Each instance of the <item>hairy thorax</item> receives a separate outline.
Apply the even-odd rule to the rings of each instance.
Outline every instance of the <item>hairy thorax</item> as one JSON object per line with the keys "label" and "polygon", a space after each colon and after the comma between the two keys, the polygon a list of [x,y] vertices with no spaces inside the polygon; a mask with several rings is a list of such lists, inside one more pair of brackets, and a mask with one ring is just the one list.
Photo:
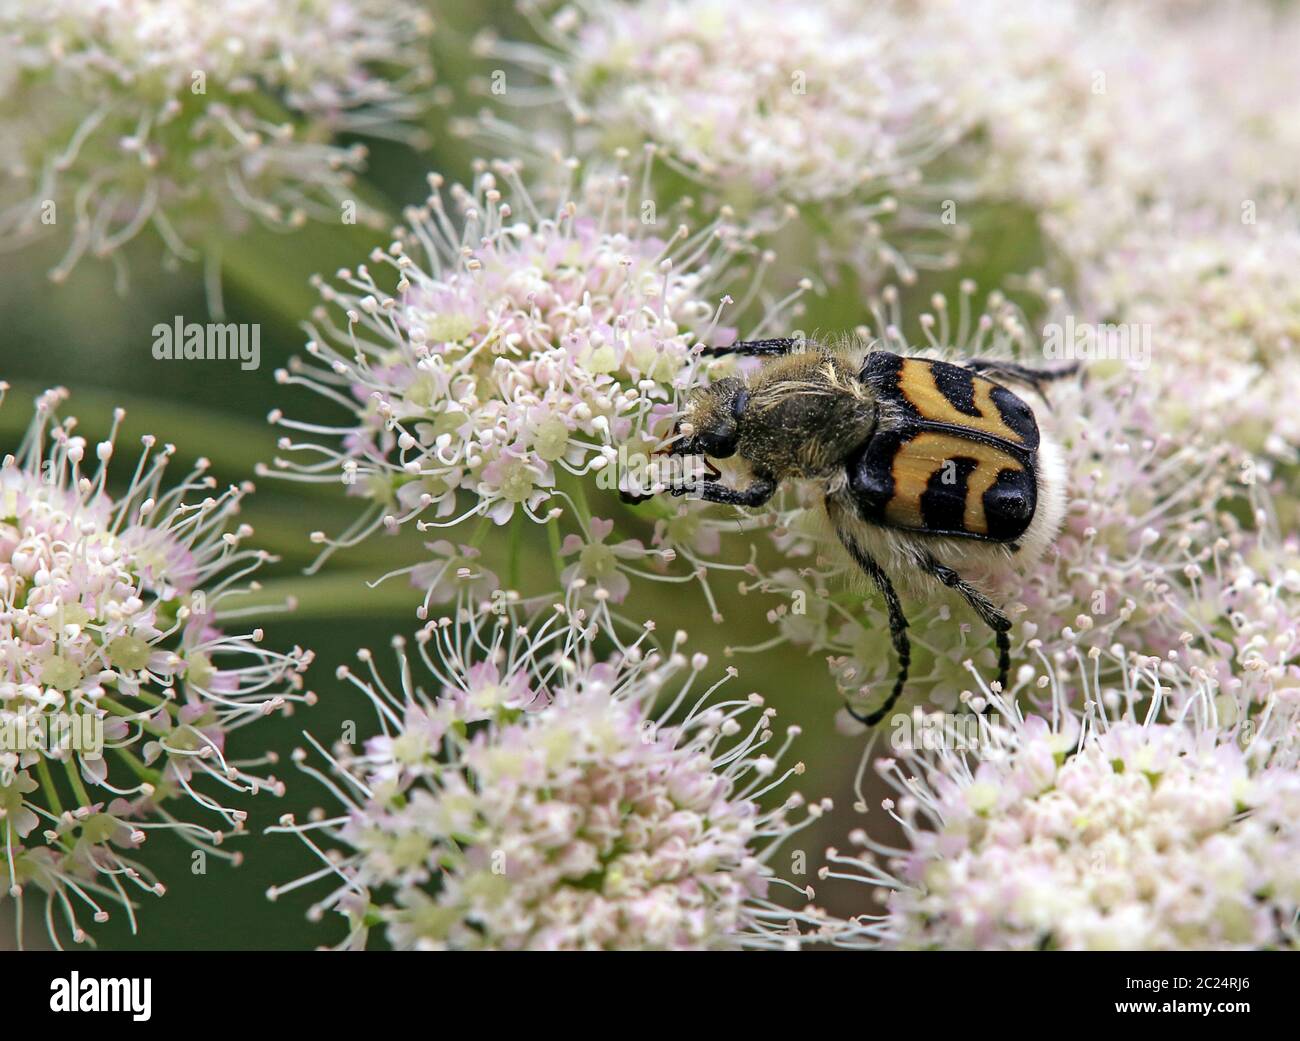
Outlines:
{"label": "hairy thorax", "polygon": [[858,380],[848,360],[822,355],[799,355],[767,367],[753,382],[746,418],[738,444],[739,455],[756,471],[777,479],[827,477],[844,462],[846,456],[870,437],[876,422],[876,407],[870,394]]}

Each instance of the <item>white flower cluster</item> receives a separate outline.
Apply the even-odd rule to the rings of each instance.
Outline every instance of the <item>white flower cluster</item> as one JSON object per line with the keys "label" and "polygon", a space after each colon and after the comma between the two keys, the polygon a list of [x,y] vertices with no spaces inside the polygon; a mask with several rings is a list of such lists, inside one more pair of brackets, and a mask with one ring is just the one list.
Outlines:
{"label": "white flower cluster", "polygon": [[[519,511],[540,522],[550,514],[540,508],[557,489],[557,472],[588,476],[618,459],[617,447],[649,455],[669,429],[679,395],[703,374],[691,351],[698,341],[736,334],[717,323],[728,298],[717,288],[726,262],[743,244],[717,222],[691,235],[684,227],[664,241],[626,213],[627,179],[591,182],[551,218],[538,213],[512,164],[500,162],[480,172],[473,191],[453,186],[454,218],[444,201],[441,177],[431,176],[434,192],[389,248],[372,253],[372,263],[391,270],[396,283],[389,293],[366,266],[338,273],[343,289],[322,280],[318,286],[328,306],[318,309],[308,353],[321,364],[277,373],[280,383],[307,385],[354,410],[356,422],[342,431],[296,422],[275,411],[272,421],[310,435],[343,435],[341,444],[283,438],[274,472],[302,480],[345,483],[370,502],[370,511],[337,545],[426,515],[440,519],[420,524],[444,527],[476,514],[503,525]],[[772,315],[790,306],[789,298],[771,306]]]}
{"label": "white flower cluster", "polygon": [[[160,482],[174,448],[147,438],[129,490],[116,499],[107,490],[107,474],[122,414],[116,414],[113,434],[93,447],[55,414],[67,391],[54,390],[37,400],[36,417],[18,454],[5,456],[0,467],[0,875],[6,894],[18,899],[29,886],[46,893],[46,925],[54,943],[66,932],[79,942],[86,938],[77,913],[80,904],[99,922],[109,917],[104,904],[120,904],[135,923],[131,891],[163,893],[164,888],[135,857],[150,830],[167,827],[215,856],[225,829],[241,831],[246,812],[224,806],[210,791],[223,788],[247,795],[279,783],[224,755],[228,732],[311,694],[298,693],[311,654],[297,648],[285,655],[260,648],[261,630],[231,635],[223,630],[246,579],[268,556],[240,545],[252,532],[248,526],[227,527],[247,489],[232,487],[218,494],[202,460],[190,478],[166,491]],[[216,819],[216,827],[174,816],[184,800]]]}
{"label": "white flower cluster", "polygon": [[[773,713],[756,694],[732,701],[713,698],[718,685],[692,693],[706,659],[680,653],[681,633],[667,656],[646,645],[647,634],[603,659],[594,651],[595,627],[562,607],[527,627],[508,614],[480,608],[429,624],[417,635],[418,663],[398,638],[401,688],[390,689],[367,651],[359,654],[369,677],[340,670],[374,702],[384,731],[361,751],[339,748],[323,781],[346,801],[340,814],[302,824],[286,818],[281,829],[300,834],[326,861],[322,871],[271,892],[273,896],[324,877],[340,882],[315,908],[332,908],[350,916],[352,944],[362,945],[370,924],[384,924],[389,942],[401,948],[587,949],[776,946],[798,943],[798,921],[818,921],[815,912],[786,910],[771,901],[774,858],[781,844],[830,805],[809,805],[796,823],[786,817],[805,803],[794,793],[766,810],[760,800],[804,768],[778,765],[799,728],[771,751]],[[416,669],[431,674],[442,688],[436,699],[421,694]],[[345,854],[340,858],[316,845],[322,833]],[[684,672],[666,707],[655,703]]]}
{"label": "white flower cluster", "polygon": [[[865,6],[840,0],[812,5],[778,0],[622,0],[613,3],[567,6],[537,24],[547,46],[501,45],[491,32],[479,38],[479,52],[521,64],[552,84],[579,127],[572,145],[585,157],[609,155],[615,148],[646,149],[662,174],[642,187],[668,198],[684,189],[709,213],[733,207],[752,228],[772,233],[801,217],[780,239],[780,263],[789,267],[795,252],[807,266],[848,264],[870,279],[889,272],[909,282],[917,269],[951,264],[957,222],[944,219],[940,204],[951,190],[924,182],[923,175],[963,132],[938,84],[920,75],[916,60],[919,41],[912,27],[886,4]],[[487,126],[520,148],[517,132],[490,115]]]}
{"label": "white flower cluster", "polygon": [[1109,258],[1085,271],[1084,293],[1093,312],[1119,317],[1131,329],[1149,331],[1154,364],[1147,378],[1160,387],[1160,419],[1169,432],[1190,432],[1227,440],[1260,457],[1262,463],[1294,465],[1300,457],[1300,419],[1278,389],[1300,379],[1300,291],[1290,273],[1300,261],[1300,213],[1295,208],[1265,209],[1261,212],[1223,213],[1208,209],[1191,214],[1153,214],[1119,238]]}
{"label": "white flower cluster", "polygon": [[989,692],[1004,714],[982,723],[977,742],[912,746],[877,766],[897,795],[884,805],[907,835],[907,850],[888,848],[856,832],[857,855],[831,851],[825,876],[850,877],[879,887],[885,911],[855,919],[839,938],[845,945],[1005,949],[1245,949],[1297,946],[1300,897],[1300,777],[1291,764],[1274,762],[1276,728],[1220,719],[1207,676],[1156,660],[1124,655],[1124,685],[1105,689],[1089,685],[1085,666],[1081,690],[1064,691],[1045,657],[1041,676],[1051,687],[1051,701],[1025,717],[1011,701]]}
{"label": "white flower cluster", "polygon": [[[51,274],[61,280],[84,254],[106,257],[148,227],[157,232],[169,253],[186,258],[208,245],[215,228],[258,220],[271,224],[295,224],[308,218],[341,219],[341,203],[355,199],[351,176],[363,163],[366,149],[332,142],[342,132],[401,137],[412,132],[408,122],[426,106],[431,73],[422,43],[433,24],[417,4],[384,0],[303,0],[271,4],[247,0],[57,0],[41,4],[0,1],[0,125],[7,143],[0,161],[0,234],[24,238],[66,231],[67,252]],[[406,70],[391,80],[375,73],[380,65]]]}
{"label": "white flower cluster", "polygon": [[1039,218],[1049,239],[1071,263],[1105,254],[1113,236],[1140,213],[1150,198],[1203,192],[1211,182],[1220,138],[1211,124],[1212,100],[1199,86],[1198,55],[1168,30],[1159,14],[1136,4],[1091,5],[1078,0],[973,0],[925,0],[916,6],[916,30],[929,44],[919,54],[924,77],[943,85],[965,123],[976,129],[963,156],[983,198],[1005,198],[1024,205]]}

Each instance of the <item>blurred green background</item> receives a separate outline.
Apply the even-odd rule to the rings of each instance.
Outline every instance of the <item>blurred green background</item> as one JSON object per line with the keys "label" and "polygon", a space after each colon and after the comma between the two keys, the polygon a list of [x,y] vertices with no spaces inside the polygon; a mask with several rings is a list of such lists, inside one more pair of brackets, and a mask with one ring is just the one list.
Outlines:
{"label": "blurred green background", "polygon": [[[199,456],[207,456],[222,483],[252,478],[255,462],[273,458],[277,434],[264,420],[278,406],[295,418],[337,422],[338,414],[310,392],[277,386],[272,373],[302,349],[305,337],[299,325],[318,300],[307,279],[358,263],[385,235],[353,226],[311,225],[290,235],[256,231],[227,243],[224,282],[227,321],[261,324],[261,369],[245,372],[230,362],[157,362],[150,354],[157,322],[208,320],[201,266],[165,270],[155,244],[141,238],[127,250],[131,281],[125,295],[116,292],[112,265],[84,260],[62,287],[50,284],[45,273],[58,259],[55,247],[0,254],[0,376],[15,386],[0,416],[0,451],[11,451],[31,413],[32,394],[50,385],[65,384],[74,392],[65,414],[78,416],[87,437],[102,434],[114,404],[129,410],[117,472],[122,477],[131,440],[148,431],[178,446],[174,473]],[[319,656],[307,679],[320,702],[289,717],[278,715],[236,732],[230,744],[237,759],[277,748],[284,759],[275,773],[290,786],[282,799],[267,794],[249,802],[248,835],[228,841],[246,857],[237,869],[210,857],[206,875],[191,874],[189,845],[156,831],[143,852],[170,892],[141,904],[139,936],[132,936],[123,913],[95,931],[100,946],[109,949],[302,949],[337,941],[344,932],[341,920],[310,924],[303,913],[320,886],[268,902],[267,886],[288,882],[318,865],[295,837],[260,834],[285,811],[304,817],[323,793],[287,761],[305,728],[329,744],[345,720],[355,720],[362,735],[374,732],[372,712],[360,694],[334,680],[334,669],[364,645],[384,650],[394,632],[414,632],[416,593],[399,578],[371,591],[362,581],[411,561],[421,545],[417,536],[381,537],[332,558],[323,575],[307,580],[301,572],[315,557],[309,530],[341,531],[360,509],[339,486],[305,486],[262,478],[244,513],[260,545],[283,558],[261,576],[270,589],[299,596],[298,612],[265,620],[269,645],[313,647]],[[734,659],[742,674],[729,689],[733,695],[756,689],[779,711],[778,722],[804,728],[793,754],[808,765],[797,786],[810,800],[831,795],[837,809],[792,844],[806,853],[810,884],[828,843],[847,847],[847,832],[863,822],[853,808],[852,779],[865,739],[839,735],[832,722],[840,703],[824,664],[788,647]],[[459,93],[452,105],[429,114],[432,150],[418,154],[402,146],[371,141],[369,185],[393,213],[424,198],[429,169],[463,181],[480,150],[448,133],[448,121],[482,105],[458,86],[487,71],[470,56],[469,38],[486,23],[508,36],[529,34],[507,3],[457,6],[441,17],[433,45],[439,80]],[[692,648],[711,654],[711,674],[725,668],[724,645],[759,643],[771,635],[764,615],[773,604],[720,585],[725,624],[714,625],[701,599],[666,586],[634,592],[627,613],[656,618],[661,631],[688,630]],[[962,268],[914,285],[906,296],[924,302],[937,288],[953,293],[960,277],[974,277],[984,291],[1041,262],[1031,222],[1015,214],[986,212],[978,219]],[[850,278],[830,294],[809,299],[804,327],[835,331],[860,324],[868,314]],[[867,911],[860,887],[818,885],[818,903],[845,911]],[[873,835],[886,841],[893,835],[876,796],[870,798]],[[37,923],[28,942],[41,945],[43,928]],[[32,902],[28,920],[39,922],[39,903]],[[788,877],[788,855],[775,864]]]}

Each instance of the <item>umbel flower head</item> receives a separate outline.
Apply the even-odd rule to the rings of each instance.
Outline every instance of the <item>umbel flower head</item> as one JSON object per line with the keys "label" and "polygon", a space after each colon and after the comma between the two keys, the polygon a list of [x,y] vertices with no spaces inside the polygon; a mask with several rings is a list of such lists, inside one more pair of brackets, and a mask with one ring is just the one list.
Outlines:
{"label": "umbel flower head", "polygon": [[1082,689],[1066,692],[1045,656],[1035,686],[1051,696],[1025,716],[1012,700],[985,690],[1001,715],[979,717],[974,731],[940,718],[899,744],[900,757],[879,760],[879,773],[898,794],[883,805],[904,832],[906,847],[893,849],[856,832],[857,855],[830,853],[824,876],[848,877],[872,886],[885,908],[846,922],[839,941],[850,946],[1022,949],[1233,949],[1295,947],[1300,941],[1300,777],[1292,757],[1277,754],[1294,744],[1295,713],[1220,716],[1215,682],[1202,671],[1116,649],[1124,664],[1123,681],[1111,689],[1089,680],[1091,663],[1080,669]]}
{"label": "umbel flower head", "polygon": [[[805,269],[829,269],[845,262],[870,280],[888,272],[909,282],[918,268],[951,264],[957,226],[951,187],[933,179],[934,161],[961,133],[940,92],[914,73],[917,36],[888,6],[834,1],[812,5],[779,0],[622,0],[609,3],[566,6],[544,19],[533,2],[520,4],[534,19],[544,44],[499,43],[490,31],[477,40],[479,53],[511,63],[504,90],[492,90],[507,107],[518,94],[534,112],[540,90],[567,106],[576,124],[572,147],[583,157],[606,155],[614,148],[645,149],[659,172],[644,179],[642,205],[690,193],[697,207],[710,214],[732,206],[749,226],[771,233],[788,226],[780,241],[780,262],[788,268],[794,255]],[[485,114],[481,127],[522,147],[521,134],[494,114]],[[511,86],[510,75],[543,79],[542,87]]]}
{"label": "umbel flower head", "polygon": [[[320,366],[299,365],[276,374],[282,384],[304,384],[350,409],[353,420],[341,429],[298,423],[273,411],[271,421],[325,441],[282,439],[274,471],[306,481],[342,482],[371,505],[354,529],[334,542],[319,532],[317,541],[339,546],[425,515],[420,528],[450,526],[477,514],[502,525],[520,513],[538,522],[547,519],[558,475],[593,475],[619,458],[619,449],[647,454],[657,446],[679,395],[701,372],[691,348],[734,330],[718,330],[720,311],[731,300],[719,290],[723,267],[744,244],[727,226],[715,222],[691,235],[684,226],[664,241],[627,213],[627,178],[589,180],[549,218],[538,212],[510,162],[481,167],[472,191],[455,185],[448,208],[440,176],[430,176],[434,192],[388,249],[372,253],[380,278],[366,266],[339,272],[341,286],[319,282],[326,305],[317,311],[307,352]],[[769,307],[769,316],[784,311],[801,290]],[[379,283],[390,272],[397,281],[391,294]]]}
{"label": "umbel flower head", "polygon": [[[1200,194],[1219,170],[1214,146],[1225,138],[1206,127],[1227,131],[1213,120],[1214,108],[1197,84],[1197,53],[1181,44],[1178,33],[1148,5],[1110,4],[1103,10],[1080,0],[973,0],[928,0],[918,6],[919,29],[931,44],[919,53],[922,70],[947,92],[967,123],[977,128],[969,164],[978,173],[981,195],[1022,203],[1038,217],[1049,241],[1075,263],[1100,256],[1149,198]],[[1188,125],[1199,126],[1201,133],[1186,134]]]}
{"label": "umbel flower head", "polygon": [[382,925],[396,948],[586,949],[778,946],[798,943],[800,921],[817,922],[814,910],[793,911],[771,902],[769,890],[782,883],[808,898],[812,892],[775,877],[775,859],[783,842],[827,808],[790,793],[773,809],[767,796],[803,768],[779,764],[799,728],[774,741],[772,716],[757,695],[732,700],[714,696],[721,683],[696,691],[706,660],[681,654],[682,633],[666,655],[648,645],[648,634],[603,656],[585,616],[559,607],[525,627],[500,600],[497,615],[489,606],[430,623],[417,636],[415,658],[397,638],[400,684],[391,686],[366,650],[359,654],[365,675],[340,669],[376,706],[383,732],[359,750],[341,746],[320,778],[340,802],[303,824],[286,817],[280,830],[299,834],[324,861],[319,872],[272,891],[273,897],[307,883],[328,879],[332,890],[312,909],[344,912],[351,923],[348,944],[362,947],[369,927]]}
{"label": "umbel flower head", "polygon": [[228,526],[247,488],[217,490],[203,460],[181,484],[164,491],[161,478],[174,448],[147,437],[130,486],[116,498],[107,485],[121,411],[108,438],[93,447],[75,433],[76,421],[55,415],[67,391],[51,390],[37,400],[35,418],[20,449],[0,460],[0,895],[16,899],[20,937],[24,893],[44,893],[48,934],[85,940],[82,915],[105,921],[111,905],[120,905],[135,927],[134,898],[141,892],[163,893],[164,888],[140,858],[146,838],[153,829],[171,829],[208,854],[235,859],[217,847],[226,833],[241,830],[245,811],[226,807],[217,792],[251,793],[280,784],[227,757],[226,738],[232,730],[310,694],[298,693],[311,654],[298,649],[282,655],[259,647],[263,631],[229,633],[222,629],[265,554],[242,547],[252,529]]}
{"label": "umbel flower head", "polygon": [[1205,134],[1206,141],[1216,147],[1211,168],[1224,194],[1220,201],[1234,207],[1250,198],[1257,201],[1278,192],[1295,202],[1300,184],[1300,118],[1293,100],[1300,89],[1300,73],[1293,58],[1300,43],[1300,13],[1291,5],[1279,5],[1261,0],[1236,5],[1171,3],[1166,6],[1170,14],[1167,35],[1191,56],[1202,96],[1214,99],[1208,117],[1216,121],[1213,134]]}
{"label": "umbel flower head", "polygon": [[154,229],[171,255],[188,258],[205,246],[214,226],[242,227],[250,218],[274,225],[295,224],[309,218],[344,220],[343,204],[356,199],[348,185],[364,161],[365,147],[336,145],[334,136],[347,131],[390,137],[410,136],[404,121],[420,112],[431,76],[422,39],[432,27],[427,15],[407,0],[306,0],[269,4],[245,0],[54,0],[40,4],[0,1],[0,42],[7,58],[0,72],[0,125],[7,145],[0,159],[0,236],[60,235],[69,245],[51,276],[61,280],[83,255],[106,257],[146,228]]}
{"label": "umbel flower head", "polygon": [[1159,415],[1169,432],[1195,432],[1226,439],[1261,457],[1261,467],[1300,462],[1300,420],[1278,389],[1300,379],[1296,349],[1300,339],[1300,290],[1287,273],[1300,263],[1300,209],[1259,200],[1223,211],[1209,206],[1190,212],[1157,208],[1114,243],[1106,262],[1091,266],[1082,282],[1090,307],[1105,318],[1150,335],[1151,368],[1147,377],[1161,388]]}

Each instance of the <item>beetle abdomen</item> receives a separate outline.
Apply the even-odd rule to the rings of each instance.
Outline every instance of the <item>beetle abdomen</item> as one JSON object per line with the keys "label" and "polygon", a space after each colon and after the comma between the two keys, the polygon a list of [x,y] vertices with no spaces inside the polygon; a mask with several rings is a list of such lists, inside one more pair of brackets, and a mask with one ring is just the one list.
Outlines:
{"label": "beetle abdomen", "polygon": [[865,520],[901,529],[1010,542],[1022,536],[1034,517],[1037,492],[1032,460],[1019,458],[997,446],[926,430],[896,430],[877,434],[848,464],[848,485]]}
{"label": "beetle abdomen", "polygon": [[1039,444],[1039,431],[1031,407],[1005,387],[948,363],[874,352],[860,374],[882,401],[892,403],[892,420],[846,461],[848,484],[864,520],[899,529],[1000,542],[1015,542],[1031,526],[1037,505],[1036,449]]}

